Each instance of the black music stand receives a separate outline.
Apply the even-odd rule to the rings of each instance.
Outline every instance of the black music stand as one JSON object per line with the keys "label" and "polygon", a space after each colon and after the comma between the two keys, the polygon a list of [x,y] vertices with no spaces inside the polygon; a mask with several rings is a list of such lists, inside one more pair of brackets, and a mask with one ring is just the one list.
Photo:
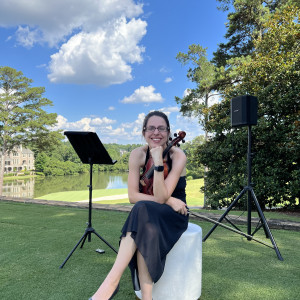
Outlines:
{"label": "black music stand", "polygon": [[89,214],[88,225],[83,235],[75,246],[61,265],[60,268],[62,268],[71,256],[81,242],[82,242],[81,247],[82,248],[88,236],[88,242],[92,241],[91,240],[91,233],[93,233],[97,236],[107,245],[115,252],[117,253],[117,250],[112,246],[96,232],[92,226],[91,218],[92,206],[92,176],[93,164],[114,164],[117,162],[112,160],[96,133],[92,132],[72,131],[67,131],[63,133],[65,134],[69,140],[75,151],[81,160],[82,163],[90,165],[90,183],[87,187],[89,188]]}

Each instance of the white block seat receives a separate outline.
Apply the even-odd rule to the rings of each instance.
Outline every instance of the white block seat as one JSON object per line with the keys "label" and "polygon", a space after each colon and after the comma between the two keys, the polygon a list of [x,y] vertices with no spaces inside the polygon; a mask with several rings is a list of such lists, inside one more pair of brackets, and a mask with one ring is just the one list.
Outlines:
{"label": "white block seat", "polygon": [[[202,230],[200,226],[192,223],[188,223],[188,227],[168,254],[166,258],[165,268],[162,276],[153,286],[153,300],[197,300],[201,296],[202,280]],[[141,291],[135,291],[137,299],[142,299],[141,295]]]}

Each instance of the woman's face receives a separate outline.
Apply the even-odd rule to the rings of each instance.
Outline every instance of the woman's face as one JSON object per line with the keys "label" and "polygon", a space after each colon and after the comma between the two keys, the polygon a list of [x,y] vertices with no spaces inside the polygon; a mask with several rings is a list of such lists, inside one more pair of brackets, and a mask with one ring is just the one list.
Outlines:
{"label": "woman's face", "polygon": [[148,144],[150,148],[154,148],[160,146],[166,147],[166,144],[168,140],[169,134],[169,130],[165,121],[162,117],[157,116],[154,116],[150,117],[146,125],[146,128],[144,134],[145,139]]}

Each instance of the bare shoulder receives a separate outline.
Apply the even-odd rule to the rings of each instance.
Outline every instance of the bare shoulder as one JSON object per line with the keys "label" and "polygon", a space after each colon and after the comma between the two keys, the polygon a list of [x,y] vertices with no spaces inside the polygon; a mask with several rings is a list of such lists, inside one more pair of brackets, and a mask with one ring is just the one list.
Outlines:
{"label": "bare shoulder", "polygon": [[145,159],[146,159],[147,145],[143,145],[145,146],[138,147],[131,151],[130,156],[130,161],[141,166],[144,165]]}
{"label": "bare shoulder", "polygon": [[184,160],[186,159],[186,155],[185,154],[182,150],[181,148],[177,147],[172,147],[170,151],[171,159],[184,159]]}

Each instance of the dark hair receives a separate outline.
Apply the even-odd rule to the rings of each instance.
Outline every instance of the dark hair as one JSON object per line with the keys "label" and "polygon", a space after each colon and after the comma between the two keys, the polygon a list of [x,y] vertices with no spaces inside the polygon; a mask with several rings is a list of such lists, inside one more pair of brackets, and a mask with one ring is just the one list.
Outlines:
{"label": "dark hair", "polygon": [[170,124],[168,118],[166,114],[160,111],[153,111],[149,113],[145,116],[143,124],[142,131],[143,135],[144,135],[147,124],[149,119],[153,116],[157,116],[163,118],[165,121],[166,122],[168,131],[170,132]]}

